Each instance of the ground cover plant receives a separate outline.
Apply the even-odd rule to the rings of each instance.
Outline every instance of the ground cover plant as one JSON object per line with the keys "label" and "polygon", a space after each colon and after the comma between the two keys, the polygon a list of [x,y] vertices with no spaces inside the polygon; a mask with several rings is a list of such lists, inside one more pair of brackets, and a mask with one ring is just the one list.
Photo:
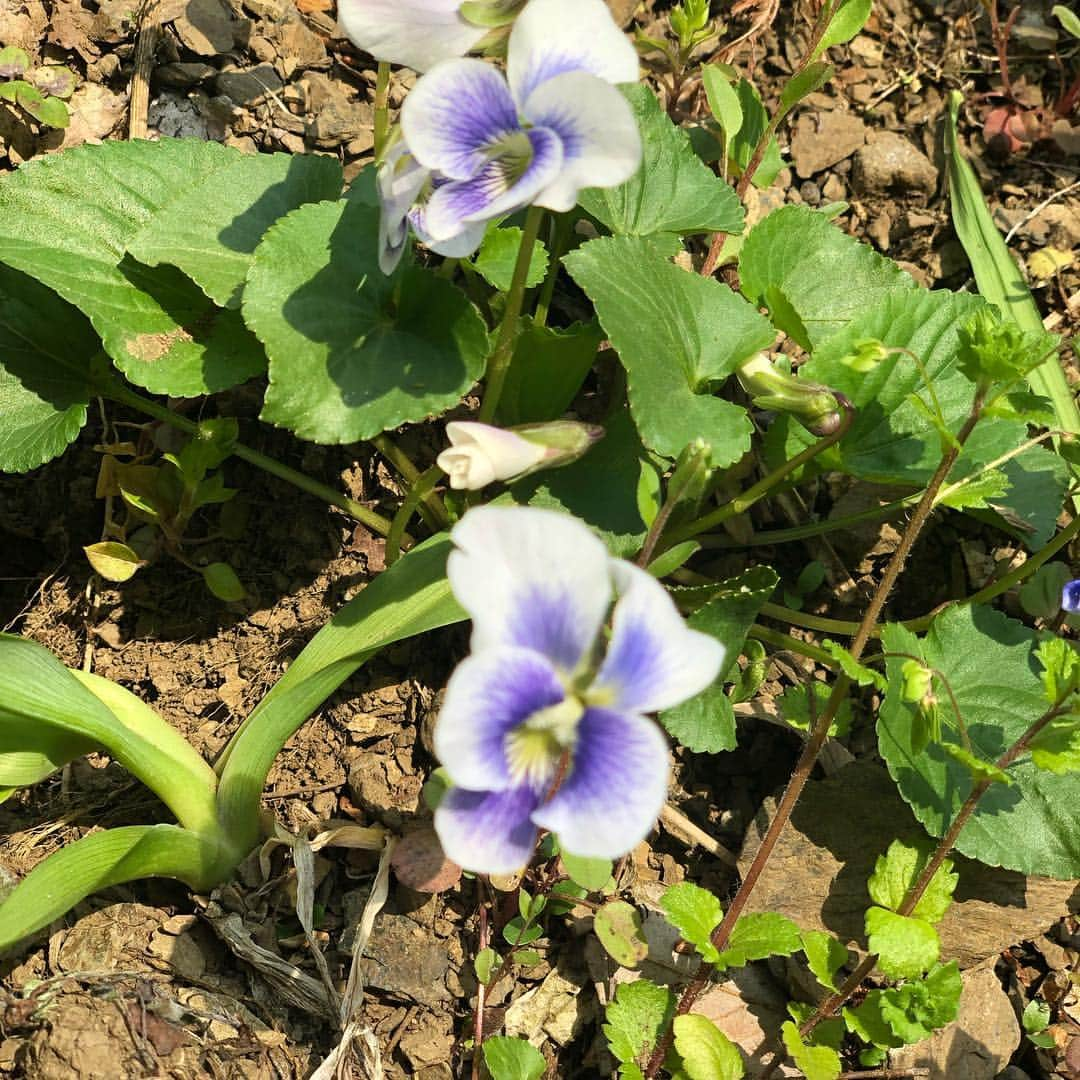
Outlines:
{"label": "ground cover plant", "polygon": [[[283,881],[312,976],[262,944],[238,955],[335,1033],[312,1076],[379,1075],[380,1045],[366,1018],[362,965],[393,879],[414,892],[454,897],[471,929],[453,1061],[464,1076],[608,1075],[730,1080],[794,1069],[808,1078],[922,1075],[890,1061],[956,1022],[966,983],[943,935],[976,864],[1029,880],[1080,878],[1080,663],[1072,637],[1080,592],[1067,558],[1076,533],[1077,406],[1063,366],[1071,343],[1050,328],[998,231],[957,135],[963,94],[954,91],[940,116],[954,228],[970,263],[973,287],[931,289],[842,227],[844,201],[745,211],[780,173],[782,125],[814,102],[873,13],[870,0],[809,4],[807,31],[770,109],[746,73],[720,60],[716,12],[689,0],[631,39],[601,0],[342,1],[338,17],[355,46],[376,58],[372,162],[348,177],[331,155],[256,154],[196,138],[108,141],[33,159],[0,178],[0,470],[19,475],[59,458],[111,409],[96,449],[104,530],[83,552],[97,578],[124,591],[167,564],[203,590],[201,604],[243,606],[257,586],[243,574],[252,501],[234,477],[241,462],[330,505],[380,542],[381,568],[338,608],[207,759],[145,699],[86,663],[67,666],[32,635],[0,634],[0,795],[11,802],[102,754],[155,795],[144,816],[71,839],[12,884],[0,907],[0,947],[13,952],[89,898],[116,886],[164,877],[228,905],[255,873],[260,896]],[[285,827],[264,802],[267,779],[288,743],[365,664],[420,635],[468,623],[468,652],[449,664],[426,744],[426,784],[403,819]],[[770,650],[808,662],[790,671],[774,718],[799,750],[770,815],[727,888],[707,887],[708,873],[664,885],[647,906],[630,891],[627,868],[660,819],[729,865],[735,858],[669,803],[670,751],[715,762],[739,750],[741,717],[764,695]],[[757,903],[815,770],[855,727],[870,738],[883,786],[906,814],[858,872],[858,932],[842,934]],[[598,1049],[540,1053],[545,1034],[512,1034],[504,1004],[538,971],[552,972],[587,936],[604,976]],[[920,602],[908,563],[932,520],[948,514],[1010,541],[1021,554],[977,589]],[[889,521],[897,538],[847,621],[818,613],[835,568],[787,554],[787,543]],[[396,477],[397,499],[379,507],[265,451],[274,428],[314,447],[370,444]],[[798,965],[805,981],[753,1048],[701,1003],[768,962]],[[372,856],[344,970],[328,966],[315,853],[338,845]],[[875,485],[871,507],[779,529],[755,529],[751,511],[793,504],[830,484]],[[1075,989],[1030,1000],[1021,1017],[1033,1051],[1067,1048],[1048,1032],[1075,1000]],[[392,64],[418,71],[391,110]],[[843,827],[855,845],[876,844],[856,813]],[[9,99],[45,125],[36,100],[16,87]],[[30,68],[26,52],[4,50],[15,75]],[[688,87],[704,104],[694,117],[679,107]],[[1055,110],[1067,121],[1077,102],[1068,88]],[[47,1007],[36,983],[19,1002]],[[1066,36],[1076,20],[1054,9]]]}

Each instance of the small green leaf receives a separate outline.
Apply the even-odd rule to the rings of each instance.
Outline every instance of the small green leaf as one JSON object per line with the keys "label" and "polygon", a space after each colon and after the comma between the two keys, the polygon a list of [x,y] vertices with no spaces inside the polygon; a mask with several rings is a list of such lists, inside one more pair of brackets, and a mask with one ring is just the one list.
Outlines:
{"label": "small green leaf", "polygon": [[832,64],[822,61],[814,61],[809,64],[786,84],[781,91],[781,103],[788,111],[810,94],[821,88],[832,76],[835,70]]}
{"label": "small green leaf", "polygon": [[521,949],[514,953],[514,960],[519,967],[527,968],[535,966],[541,962],[543,958],[540,953],[532,949]]}
{"label": "small green leaf", "polygon": [[36,87],[43,93],[55,98],[67,99],[71,97],[77,85],[77,78],[74,72],[62,65],[46,65],[35,68],[30,77]]}
{"label": "small green leaf", "polygon": [[953,961],[946,965],[937,965],[924,979],[908,982],[901,986],[882,991],[871,991],[867,998],[876,997],[874,1004],[883,1022],[892,1032],[899,1045],[918,1042],[956,1018],[963,985],[957,963]]}
{"label": "small green leaf", "polygon": [[941,748],[967,770],[975,781],[990,780],[991,782],[1011,785],[1012,781],[1008,774],[994,763],[980,758],[964,747],[957,744],[944,743]]}
{"label": "small green leaf", "polygon": [[881,673],[858,662],[847,649],[835,642],[824,638],[822,645],[837,661],[841,669],[846,676],[859,686],[874,686],[877,690],[884,691],[887,687],[886,679]]}
{"label": "small green leaf", "polygon": [[0,49],[0,79],[10,79],[15,78],[27,72],[30,66],[30,58],[26,51],[16,46],[7,46]]}
{"label": "small green leaf", "polygon": [[[1042,679],[1048,704],[1055,706],[1065,701],[1067,695],[1080,688],[1080,652],[1073,643],[1063,638],[1050,637],[1041,640],[1035,650],[1035,657],[1042,669]],[[1059,590],[1058,603],[1060,608],[1061,594]]]}
{"label": "small green leaf", "polygon": [[613,1057],[625,1066],[632,1066],[636,1063],[643,1064],[667,1029],[675,1008],[675,996],[672,990],[655,984],[646,979],[640,979],[634,982],[621,984],[617,987],[614,1000],[608,1005],[603,1030]]}
{"label": "small green leaf", "polygon": [[1062,4],[1053,6],[1052,13],[1061,23],[1064,29],[1074,38],[1080,39],[1080,17],[1073,10]]}
{"label": "small green leaf", "polygon": [[781,1028],[784,1045],[795,1064],[807,1080],[835,1080],[841,1074],[841,1061],[837,1051],[828,1046],[808,1046],[803,1040],[796,1025],[790,1021],[786,1021]]}
{"label": "small green leaf", "polygon": [[590,892],[597,892],[606,888],[612,879],[612,864],[611,860],[582,857],[563,851],[561,857],[567,875],[578,885]]}
{"label": "small green leaf", "polygon": [[532,897],[525,888],[521,887],[518,894],[519,911],[523,919],[527,921],[535,921],[542,913],[546,904],[546,898],[542,893]]}
{"label": "small green leaf", "polygon": [[722,919],[723,913],[720,901],[708,890],[689,882],[683,882],[667,890],[662,897],[660,903],[668,919],[679,931],[684,940],[693,945],[707,962],[715,963],[721,955],[711,941],[711,935]]}
{"label": "small green leaf", "polygon": [[542,936],[544,930],[538,924],[526,925],[526,920],[517,915],[503,927],[503,936],[507,943],[514,946],[531,944]]}
{"label": "small green leaf", "polygon": [[[1042,565],[1031,578],[1024,582],[1019,591],[1020,604],[1025,613],[1035,618],[1053,619],[1061,609],[1062,592],[1065,585],[1072,577],[1069,567],[1063,562],[1053,561]],[[1048,699],[1051,704],[1056,700],[1056,693],[1051,694],[1048,688]],[[1071,647],[1062,639],[1053,639],[1071,651]]]}
{"label": "small green leaf", "polygon": [[1038,768],[1058,775],[1070,773],[1080,772],[1080,716],[1072,714],[1053,720],[1037,734],[1030,744],[1033,762]]}
{"label": "small green leaf", "polygon": [[765,959],[771,956],[789,956],[802,949],[802,941],[799,929],[790,919],[777,913],[765,912],[743,915],[737,920],[730,937],[728,945],[720,954],[716,962],[719,967],[738,967],[755,960]]}
{"label": "small green leaf", "polygon": [[[746,170],[758,144],[769,124],[769,113],[765,108],[757,91],[747,79],[741,78],[735,88],[743,120],[739,130],[729,142],[728,151],[730,160],[740,173]],[[774,135],[769,141],[766,151],[752,178],[753,185],[760,189],[769,188],[784,165],[777,140]]]}
{"label": "small green leaf", "polygon": [[649,947],[642,930],[642,921],[639,911],[626,901],[612,900],[602,906],[596,913],[594,919],[594,929],[604,949],[621,967],[634,968],[648,956]]}
{"label": "small green leaf", "polygon": [[496,971],[500,968],[502,963],[501,959],[494,949],[488,946],[478,952],[474,960],[474,970],[478,980],[482,984],[487,985]]}
{"label": "small green leaf", "polygon": [[848,949],[836,938],[824,931],[804,931],[801,936],[803,949],[810,969],[820,984],[828,989],[836,991],[836,974],[848,961]]}
{"label": "small green leaf", "polygon": [[[788,686],[777,700],[781,715],[785,722],[802,731],[809,731],[812,723],[821,715],[831,694],[831,685],[811,681],[803,684]],[[842,738],[849,733],[852,721],[852,707],[850,699],[846,698],[841,702],[834,719],[830,724],[828,735],[833,738]],[[811,709],[811,695],[813,695],[813,706]]]}
{"label": "small green leaf", "polygon": [[647,567],[648,572],[657,579],[662,579],[668,576],[681,567],[695,554],[702,549],[699,542],[691,540],[674,545],[653,560]]}
{"label": "small green leaf", "polygon": [[895,978],[910,978],[920,976],[938,961],[940,944],[937,932],[931,924],[923,919],[902,916],[880,907],[875,906],[868,909],[865,919],[869,950],[878,955],[878,965],[884,973]]}
{"label": "small green leaf", "polygon": [[[488,283],[501,292],[509,292],[524,230],[512,226],[488,228],[475,260],[475,268]],[[543,243],[537,241],[532,251],[525,283],[527,288],[532,288],[544,280],[548,264],[548,253]]]}
{"label": "small green leaf", "polygon": [[[932,853],[928,845],[917,846],[898,840],[891,843],[887,852],[877,858],[874,871],[868,881],[868,892],[875,903],[894,912],[899,911],[907,893],[917,882]],[[938,869],[912,912],[914,916],[935,924],[942,918],[950,906],[960,876],[953,870],[953,860],[946,858]]]}
{"label": "small green leaf", "polygon": [[701,68],[702,80],[711,112],[724,134],[725,139],[729,141],[737,134],[743,124],[743,117],[738,95],[719,65],[707,64]]}
{"label": "small green leaf", "polygon": [[215,562],[201,569],[202,574],[207,587],[216,598],[226,602],[237,602],[242,600],[247,596],[247,592],[231,566],[223,562]]}
{"label": "small green leaf", "polygon": [[1051,1010],[1049,1004],[1044,1001],[1032,1000],[1025,1007],[1022,1014],[1021,1020],[1024,1031],[1029,1035],[1035,1034],[1044,1030],[1049,1025],[1051,1017]]}
{"label": "small green leaf", "polygon": [[812,59],[818,57],[827,49],[833,46],[846,43],[851,40],[862,30],[871,13],[873,0],[843,0],[832,16],[828,28],[812,54]]}
{"label": "small green leaf", "polygon": [[690,1014],[675,1017],[673,1025],[676,1052],[680,1055],[682,1073],[691,1080],[740,1080],[745,1074],[744,1062],[737,1046],[705,1016]]}
{"label": "small green leaf", "polygon": [[113,541],[105,541],[86,546],[83,550],[94,571],[108,581],[120,583],[130,580],[143,564],[137,553],[125,544]]}
{"label": "small green leaf", "polygon": [[68,127],[70,122],[70,116],[67,106],[63,100],[53,97],[45,97],[35,90],[34,95],[25,94],[21,92],[18,97],[18,103],[41,124],[57,129],[63,129]]}
{"label": "small green leaf", "polygon": [[993,503],[1000,503],[1012,486],[1005,473],[995,469],[990,469],[943,491],[934,505],[944,505],[956,510],[993,508]]}
{"label": "small green leaf", "polygon": [[543,1055],[524,1039],[501,1036],[492,1036],[483,1042],[483,1053],[485,1062],[494,1080],[537,1080],[544,1075],[547,1065]]}

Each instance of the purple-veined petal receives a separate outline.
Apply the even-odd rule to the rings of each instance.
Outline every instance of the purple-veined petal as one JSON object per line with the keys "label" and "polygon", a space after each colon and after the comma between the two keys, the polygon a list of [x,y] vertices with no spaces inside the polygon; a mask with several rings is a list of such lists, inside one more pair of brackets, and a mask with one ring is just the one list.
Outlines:
{"label": "purple-veined petal", "polygon": [[474,176],[488,163],[490,146],[520,129],[516,108],[503,75],[491,65],[475,58],[441,62],[419,79],[404,101],[401,112],[401,126],[406,141],[417,160],[453,180],[465,180]]}
{"label": "purple-veined petal", "polygon": [[1062,593],[1062,609],[1068,613],[1077,613],[1080,609],[1080,580],[1071,580],[1064,585]]}
{"label": "purple-veined petal", "polygon": [[530,0],[515,22],[508,42],[507,75],[516,101],[523,104],[541,82],[569,71],[586,71],[612,84],[636,82],[639,75],[639,61],[635,48],[615,23],[604,0]]}
{"label": "purple-veined petal", "polygon": [[456,549],[448,558],[448,575],[454,594],[473,619],[472,648],[475,653],[501,645],[518,645],[544,654],[564,672],[571,672],[593,648],[612,599],[609,559],[603,543],[580,521],[555,511],[522,507],[480,507],[470,510],[450,533]]}
{"label": "purple-veined petal", "polygon": [[486,222],[531,204],[539,193],[558,179],[563,162],[562,145],[558,135],[546,128],[536,127],[519,134],[531,152],[531,158],[519,176],[514,175],[520,168],[519,152],[492,157],[474,177],[437,186],[426,207],[425,225],[430,234],[438,240],[443,234],[455,235],[471,222]]}
{"label": "purple-veined petal", "polygon": [[651,830],[667,797],[669,771],[667,744],[657,725],[641,716],[594,708],[587,710],[578,727],[577,740],[570,771],[555,795],[532,814],[533,822],[557,834],[561,845],[571,854],[600,858],[617,858],[634,848]]}
{"label": "purple-veined petal", "polygon": [[[488,224],[484,222],[464,224],[460,232],[445,239],[436,241],[430,234],[426,225],[426,202],[418,202],[409,210],[408,219],[419,242],[435,253],[451,258],[463,258],[470,255],[480,247]],[[431,179],[435,188],[447,182],[436,176]]]}
{"label": "purple-veined petal", "polygon": [[612,560],[616,589],[620,597],[614,609],[612,635],[605,659],[590,691],[591,695],[610,694],[612,708],[643,713],[669,708],[699,693],[712,683],[720,672],[726,650],[713,637],[688,628],[664,587],[645,571],[626,562]]}
{"label": "purple-veined petal", "polygon": [[484,28],[472,25],[459,15],[461,0],[338,0],[338,20],[345,34],[353,43],[379,60],[404,65],[422,72],[443,60],[462,56],[479,43],[486,32]]}
{"label": "purple-veined petal", "polygon": [[471,871],[481,873],[511,873],[525,866],[533,854],[538,831],[530,816],[541,797],[527,785],[520,785],[503,791],[471,791],[455,787],[446,792],[434,816],[434,824],[444,852],[450,860]]}
{"label": "purple-veined petal", "polygon": [[434,751],[454,784],[472,790],[502,790],[511,786],[512,780],[506,752],[506,740],[510,732],[534,713],[562,701],[566,693],[550,662],[536,652],[524,648],[497,647],[468,657],[459,664],[451,676],[434,731]]}
{"label": "purple-veined petal", "polygon": [[377,189],[380,202],[379,257],[380,267],[385,275],[391,274],[400,260],[408,240],[409,214],[430,176],[430,171],[418,163],[411,155],[405,142],[400,139],[387,153],[377,175]]}
{"label": "purple-veined petal", "polygon": [[579,190],[584,187],[612,187],[629,180],[640,168],[642,157],[641,137],[630,104],[615,87],[593,75],[582,72],[571,72],[543,81],[527,99],[523,111],[529,122],[556,131],[562,144],[563,162],[557,177],[534,198],[536,204],[561,212],[571,210],[576,205]]}

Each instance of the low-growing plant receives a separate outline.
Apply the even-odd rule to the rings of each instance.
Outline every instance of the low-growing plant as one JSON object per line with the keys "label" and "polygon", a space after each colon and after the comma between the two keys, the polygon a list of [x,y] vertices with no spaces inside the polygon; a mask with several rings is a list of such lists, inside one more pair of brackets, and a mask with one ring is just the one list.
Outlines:
{"label": "low-growing plant", "polygon": [[[115,143],[69,150],[0,178],[0,469],[25,472],[55,457],[80,435],[93,397],[183,432],[187,441],[159,457],[143,443],[103,445],[101,493],[124,509],[87,553],[99,574],[118,582],[162,553],[189,564],[224,601],[244,592],[227,563],[200,564],[193,541],[238,535],[228,519],[189,534],[205,507],[234,505],[221,470],[234,455],[320,496],[385,537],[388,565],[306,647],[210,766],[143,702],[114,683],[65,667],[31,640],[0,636],[0,784],[7,795],[93,750],[108,753],[158,795],[176,822],[102,830],[60,850],[29,873],[0,907],[0,945],[9,947],[106,885],[159,874],[203,891],[227,879],[263,836],[261,788],[283,743],[358,666],[387,644],[470,617],[472,650],[451,675],[433,741],[442,768],[429,794],[444,855],[517,898],[507,906],[480,896],[473,1062],[497,1078],[543,1075],[544,1057],[522,1040],[485,1036],[485,994],[544,958],[544,938],[570,910],[591,912],[598,941],[619,966],[635,969],[651,949],[640,912],[621,895],[621,862],[667,810],[667,736],[692,753],[721,753],[737,745],[736,708],[762,686],[768,647],[800,652],[829,673],[786,690],[780,717],[806,737],[791,780],[736,893],[723,899],[690,882],[666,890],[660,907],[697,965],[680,991],[642,978],[618,986],[603,1027],[621,1076],[729,1080],[746,1070],[739,1048],[693,1007],[713,975],[773,956],[801,955],[821,988],[817,1006],[793,1002],[773,1048],[813,1080],[838,1077],[845,1054],[869,1066],[954,1019],[961,985],[956,964],[942,959],[936,925],[953,899],[953,852],[1025,874],[1080,875],[1075,809],[1080,791],[1080,661],[1062,627],[1080,605],[1080,589],[1054,557],[1080,532],[1080,517],[1058,530],[1058,516],[1075,489],[1071,441],[1080,419],[1048,334],[957,146],[955,104],[947,129],[953,213],[981,294],[928,289],[837,226],[846,207],[782,206],[746,231],[741,197],[781,169],[779,125],[833,74],[825,53],[860,32],[870,0],[825,0],[802,57],[771,114],[748,79],[717,63],[699,72],[712,116],[689,134],[677,119],[702,44],[715,34],[705,4],[675,6],[667,37],[644,40],[671,76],[666,109],[639,79],[637,55],[600,0],[469,1],[429,24],[420,0],[346,0],[342,25],[380,60],[375,106],[378,161],[344,189],[339,163],[326,157],[251,156],[197,140]],[[867,883],[866,954],[854,963],[843,941],[747,906],[825,744],[862,719],[872,693],[879,753],[927,836],[889,845]],[[262,392],[261,420],[319,444],[369,443],[398,472],[405,494],[382,514],[249,447],[227,414],[196,422],[157,398],[207,398],[248,381]],[[913,547],[935,510],[970,515],[1028,547],[1028,559],[969,596],[904,623],[881,621]],[[779,544],[903,514],[900,538],[857,624],[817,613],[830,568],[817,561],[778,572],[760,563],[731,578],[713,550]],[[829,473],[894,488],[893,501],[854,516],[755,532],[748,510]],[[426,468],[409,459],[392,432],[452,412],[445,447]],[[388,108],[392,60],[422,71],[392,130]],[[990,601],[1022,584],[1028,624],[997,611]],[[479,48],[506,65],[463,56]],[[879,984],[851,1003],[872,972]]]}
{"label": "low-growing plant", "polygon": [[0,47],[0,105],[22,113],[46,127],[65,129],[71,120],[65,101],[74,93],[77,81],[74,72],[62,65],[46,65],[32,68],[30,57],[24,50],[16,46]]}

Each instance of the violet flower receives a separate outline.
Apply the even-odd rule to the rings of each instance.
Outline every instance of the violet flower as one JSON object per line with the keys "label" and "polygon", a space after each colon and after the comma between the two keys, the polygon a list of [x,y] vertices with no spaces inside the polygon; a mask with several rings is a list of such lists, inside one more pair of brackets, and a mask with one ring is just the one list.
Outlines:
{"label": "violet flower", "polygon": [[[615,858],[632,849],[651,829],[665,801],[668,782],[668,747],[659,727],[644,714],[673,706],[708,687],[720,671],[725,649],[715,639],[687,627],[664,588],[644,570],[609,556],[602,542],[580,521],[552,510],[488,507],[470,510],[451,533],[456,549],[448,559],[448,576],[455,595],[473,619],[472,652],[451,675],[434,734],[435,751],[453,784],[435,813],[435,826],[447,856],[467,869],[485,873],[512,872],[528,863],[540,827],[555,832],[565,850],[579,856]],[[603,658],[598,655],[614,598],[610,638]]]}
{"label": "violet flower", "polygon": [[1061,606],[1064,611],[1068,613],[1073,614],[1080,612],[1080,579],[1068,581],[1063,587]]}

